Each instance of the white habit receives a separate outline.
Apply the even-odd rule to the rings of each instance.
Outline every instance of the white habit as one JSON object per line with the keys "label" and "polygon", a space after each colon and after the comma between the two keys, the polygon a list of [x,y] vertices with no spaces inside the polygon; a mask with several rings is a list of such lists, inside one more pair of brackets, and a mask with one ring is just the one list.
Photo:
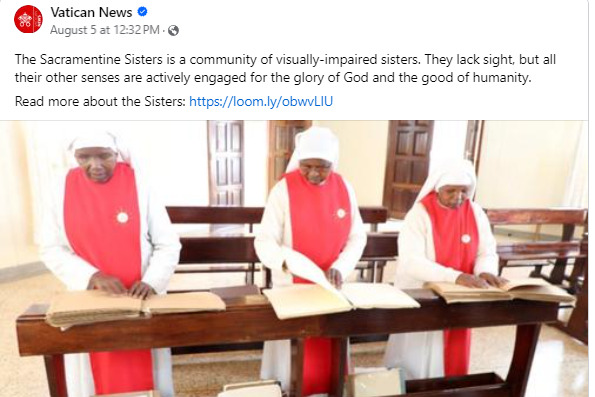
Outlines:
{"label": "white habit", "polygon": [[[473,197],[476,183],[473,167],[468,161],[457,160],[450,163],[429,177],[421,191],[415,204],[407,214],[398,240],[399,254],[396,271],[395,286],[402,289],[421,288],[425,281],[448,282],[454,283],[461,272],[435,262],[435,252],[431,219],[424,206],[419,201],[436,188],[448,184],[470,185],[469,197]],[[399,367],[404,369],[407,379],[431,378],[444,376],[443,340],[443,331],[394,334],[390,336],[384,359],[384,365],[390,368]],[[497,274],[498,268],[498,257],[496,253],[496,242],[490,228],[489,220],[480,206],[472,201],[471,204],[478,229],[479,239],[476,261],[474,267],[474,274],[488,273]]]}
{"label": "white habit", "polygon": [[[165,293],[167,284],[178,262],[181,247],[178,236],[172,226],[164,206],[160,203],[155,194],[148,187],[136,171],[136,182],[139,202],[141,237],[141,263],[142,281],[148,284],[159,294]],[[64,217],[64,202],[65,178],[63,178],[55,192],[53,202],[48,204],[44,212],[40,251],[43,262],[66,286],[68,290],[85,290],[92,275],[99,270],[75,254],[65,234]],[[65,361],[68,397],[88,397],[95,394],[93,381],[88,354],[66,354]],[[154,349],[152,353],[153,357],[153,370],[155,386],[164,397],[173,397],[173,391],[170,349]]]}
{"label": "white habit", "polygon": [[[272,288],[293,283],[291,274],[282,270],[284,259],[282,247],[292,248],[292,230],[288,191],[286,182],[284,178],[271,189],[260,227],[255,237],[255,249],[262,263],[272,270],[273,282]],[[366,231],[361,218],[354,191],[350,184],[344,180],[349,195],[352,218],[352,224],[347,243],[344,249],[331,267],[340,271],[344,281],[351,274],[360,258],[366,243]],[[289,389],[290,379],[290,340],[265,342],[261,372],[261,379],[275,379],[281,381],[284,390]]]}

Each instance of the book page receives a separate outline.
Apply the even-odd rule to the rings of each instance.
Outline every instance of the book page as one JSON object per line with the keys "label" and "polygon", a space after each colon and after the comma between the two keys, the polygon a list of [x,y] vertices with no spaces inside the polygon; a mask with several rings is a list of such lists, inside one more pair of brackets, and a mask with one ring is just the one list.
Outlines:
{"label": "book page", "polygon": [[416,308],[420,307],[419,303],[399,289],[389,284],[371,283],[346,283],[342,285],[341,291],[346,298],[351,302],[354,307],[362,309],[379,308]]}
{"label": "book page", "polygon": [[577,299],[561,288],[547,284],[549,285],[527,286],[519,286],[509,292],[513,297],[520,299],[551,302],[568,303],[572,303]]}
{"label": "book page", "polygon": [[323,270],[319,268],[316,264],[304,255],[287,247],[283,247],[283,252],[285,260],[290,272],[294,275],[312,282],[322,287],[335,294],[340,296],[340,292],[329,282]]}
{"label": "book page", "polygon": [[473,288],[460,285],[452,283],[442,282],[428,282],[424,284],[424,288],[428,288],[433,290],[438,293],[457,294],[502,294],[502,290],[498,288],[490,286],[487,288]]}
{"label": "book page", "polygon": [[226,306],[222,299],[218,296],[209,292],[192,292],[188,293],[184,293],[161,295],[154,295],[150,297],[143,302],[143,312],[152,313],[171,313],[209,311],[221,311],[225,310]]}
{"label": "book page", "polygon": [[302,317],[349,311],[352,307],[348,300],[340,294],[336,294],[316,284],[295,284],[287,286],[279,287],[263,291],[271,303],[276,314],[279,319],[284,319]]}
{"label": "book page", "polygon": [[547,286],[551,285],[545,280],[541,278],[522,278],[518,279],[509,280],[504,287],[500,288],[505,291],[509,291],[512,289],[523,286]]}

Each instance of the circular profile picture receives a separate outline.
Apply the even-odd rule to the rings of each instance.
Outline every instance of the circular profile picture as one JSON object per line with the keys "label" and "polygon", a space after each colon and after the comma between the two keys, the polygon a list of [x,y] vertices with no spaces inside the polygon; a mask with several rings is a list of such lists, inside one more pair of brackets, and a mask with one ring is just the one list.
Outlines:
{"label": "circular profile picture", "polygon": [[42,15],[38,8],[34,6],[30,5],[20,7],[15,14],[14,21],[16,26],[21,32],[26,33],[33,33],[37,31],[42,25],[43,19]]}

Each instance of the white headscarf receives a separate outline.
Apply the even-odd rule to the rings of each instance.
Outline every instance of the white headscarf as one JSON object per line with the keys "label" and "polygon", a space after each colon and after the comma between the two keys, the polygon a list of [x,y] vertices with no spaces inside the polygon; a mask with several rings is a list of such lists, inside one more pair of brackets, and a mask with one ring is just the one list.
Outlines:
{"label": "white headscarf", "polygon": [[299,168],[299,161],[309,159],[322,159],[331,162],[333,171],[337,169],[339,158],[339,142],[337,137],[330,129],[321,127],[312,127],[295,136],[295,149],[289,162],[286,171],[288,173]]}
{"label": "white headscarf", "polygon": [[437,191],[442,187],[448,185],[469,186],[468,197],[473,199],[476,187],[476,178],[474,166],[469,160],[459,159],[450,159],[443,162],[434,168],[422,187],[419,194],[416,199],[416,203],[420,201],[426,196],[433,191]]}
{"label": "white headscarf", "polygon": [[106,148],[113,150],[119,155],[120,160],[127,163],[131,164],[131,158],[129,150],[115,134],[105,131],[95,131],[82,134],[73,139],[68,146],[68,149],[74,156],[74,152],[79,149],[95,147]]}

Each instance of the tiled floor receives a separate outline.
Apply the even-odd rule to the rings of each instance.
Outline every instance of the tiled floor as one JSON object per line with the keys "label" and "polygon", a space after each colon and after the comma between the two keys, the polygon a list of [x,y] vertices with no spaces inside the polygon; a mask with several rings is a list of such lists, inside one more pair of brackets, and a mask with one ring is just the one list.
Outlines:
{"label": "tiled floor", "polygon": [[[53,294],[63,288],[52,275],[47,274],[0,285],[0,396],[13,397],[48,396],[42,357],[19,357],[15,331],[15,318],[31,304],[48,302]],[[536,353],[527,393],[527,397],[567,397],[588,395],[588,348],[557,330],[546,326],[542,331]],[[174,361],[174,378],[178,396],[215,396],[222,384],[257,379],[260,361],[258,352],[176,357]],[[496,371],[502,376],[506,376],[514,342],[514,327],[509,327],[475,329],[472,351],[472,372]],[[357,346],[354,350],[354,362],[356,366],[380,366],[384,344]]]}

